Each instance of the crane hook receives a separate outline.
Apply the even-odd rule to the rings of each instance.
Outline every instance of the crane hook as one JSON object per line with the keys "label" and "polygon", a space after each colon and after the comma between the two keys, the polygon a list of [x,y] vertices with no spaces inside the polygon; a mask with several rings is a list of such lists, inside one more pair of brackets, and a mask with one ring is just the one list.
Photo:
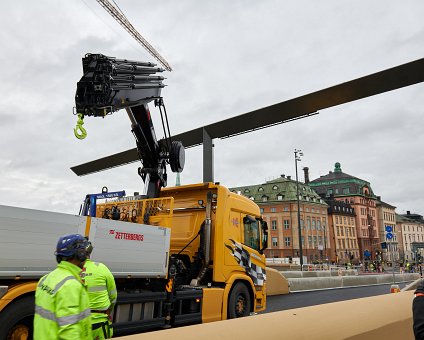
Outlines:
{"label": "crane hook", "polygon": [[78,114],[78,118],[76,126],[74,129],[74,135],[79,139],[85,139],[87,135],[87,133],[85,129],[82,125],[84,124],[83,117],[84,119],[84,115],[80,113]]}

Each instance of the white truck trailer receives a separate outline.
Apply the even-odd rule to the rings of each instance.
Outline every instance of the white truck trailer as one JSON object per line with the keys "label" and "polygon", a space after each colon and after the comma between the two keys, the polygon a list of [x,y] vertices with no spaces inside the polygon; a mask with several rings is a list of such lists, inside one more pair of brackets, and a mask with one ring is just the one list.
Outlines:
{"label": "white truck trailer", "polygon": [[[166,290],[161,288],[168,277],[170,239],[171,231],[167,222],[167,217],[161,219],[165,225],[153,225],[44,211],[0,205],[0,339],[31,339],[34,308],[34,292],[38,279],[56,267],[56,260],[54,254],[56,243],[61,235],[76,233],[88,236],[94,247],[91,259],[107,264],[116,279],[119,295],[114,314],[114,326],[117,334],[127,334],[166,326],[166,310],[163,306],[169,299]],[[178,292],[180,303],[179,315],[174,318],[177,324],[201,322],[200,311],[201,291],[192,289],[184,292]],[[192,300],[197,308],[182,308],[187,300]],[[146,200],[138,205],[161,201],[157,200]],[[194,318],[187,315],[178,320],[188,310]],[[165,214],[169,216],[169,208]]]}

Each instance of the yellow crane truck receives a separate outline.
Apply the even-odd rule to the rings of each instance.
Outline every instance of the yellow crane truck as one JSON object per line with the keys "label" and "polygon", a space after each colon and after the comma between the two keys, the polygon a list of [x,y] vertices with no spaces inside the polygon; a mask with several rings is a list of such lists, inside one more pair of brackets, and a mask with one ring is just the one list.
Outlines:
{"label": "yellow crane truck", "polygon": [[[166,188],[166,165],[170,163],[172,171],[181,172],[184,165],[184,148],[181,143],[171,140],[170,134],[159,143],[156,139],[147,104],[154,99],[157,106],[162,107],[163,103],[160,93],[163,78],[153,74],[161,71],[152,64],[117,59],[99,55],[88,54],[83,59],[84,75],[77,87],[76,105],[79,122],[75,134],[81,138],[86,134],[82,126],[84,116],[103,116],[125,107],[131,122],[142,166],[138,172],[144,181],[146,189],[143,195],[125,196],[123,192],[108,192],[105,187],[102,193],[87,195],[79,215],[74,215],[5,206],[0,206],[0,320],[0,339],[31,339],[34,308],[34,294],[38,279],[56,266],[53,251],[58,238],[63,234],[78,233],[88,236],[94,245],[93,260],[105,263],[113,273],[117,284],[118,297],[113,316],[114,335],[132,334],[149,330],[242,317],[264,310],[266,306],[266,262],[263,252],[267,244],[267,224],[261,217],[259,207],[246,197],[232,192],[218,183],[203,183]],[[166,112],[163,121],[167,123]]]}

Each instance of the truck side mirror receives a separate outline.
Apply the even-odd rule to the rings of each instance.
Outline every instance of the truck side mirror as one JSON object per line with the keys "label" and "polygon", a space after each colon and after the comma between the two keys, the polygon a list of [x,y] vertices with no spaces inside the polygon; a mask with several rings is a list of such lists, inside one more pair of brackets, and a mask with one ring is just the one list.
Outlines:
{"label": "truck side mirror", "polygon": [[263,234],[262,240],[262,244],[260,250],[261,254],[267,248],[268,234],[268,229],[267,222],[261,219],[262,232]]}

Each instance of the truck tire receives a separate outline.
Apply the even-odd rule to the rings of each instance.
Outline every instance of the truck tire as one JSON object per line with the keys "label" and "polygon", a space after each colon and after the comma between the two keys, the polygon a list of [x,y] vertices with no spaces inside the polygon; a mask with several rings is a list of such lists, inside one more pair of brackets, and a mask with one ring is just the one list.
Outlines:
{"label": "truck tire", "polygon": [[32,339],[33,335],[33,324],[35,300],[34,295],[24,297],[8,305],[4,310],[0,312],[0,339],[14,340],[21,339]]}
{"label": "truck tire", "polygon": [[244,283],[240,282],[235,284],[230,293],[228,304],[228,319],[243,317],[250,315],[251,309],[251,297],[248,289]]}

